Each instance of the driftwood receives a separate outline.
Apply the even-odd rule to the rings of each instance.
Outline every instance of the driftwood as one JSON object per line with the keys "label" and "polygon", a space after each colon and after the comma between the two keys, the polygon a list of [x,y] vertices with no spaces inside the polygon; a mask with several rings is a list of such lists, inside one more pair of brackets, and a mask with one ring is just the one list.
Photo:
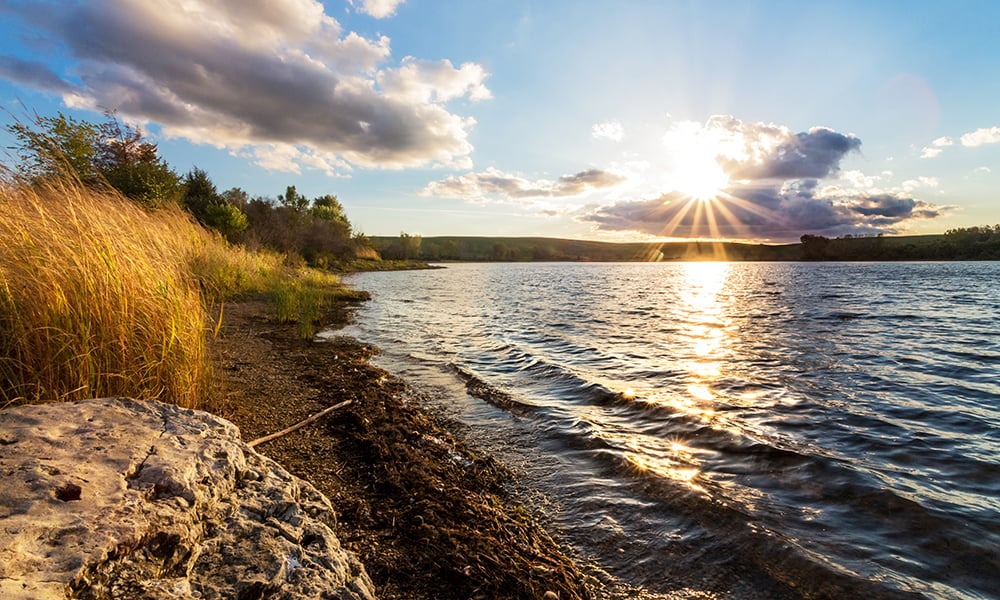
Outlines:
{"label": "driftwood", "polygon": [[248,442],[248,446],[253,447],[266,442],[270,441],[288,434],[297,430],[319,419],[329,413],[333,411],[351,404],[352,400],[347,400],[338,404],[329,407],[285,429],[275,433],[255,439],[255,440]]}

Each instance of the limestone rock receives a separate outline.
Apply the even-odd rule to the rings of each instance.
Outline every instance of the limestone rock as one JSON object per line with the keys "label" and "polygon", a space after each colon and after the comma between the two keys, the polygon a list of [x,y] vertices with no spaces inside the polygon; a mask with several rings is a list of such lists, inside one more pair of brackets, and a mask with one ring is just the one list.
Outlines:
{"label": "limestone rock", "polygon": [[373,599],[371,582],[357,559],[342,548],[330,527],[335,516],[328,500],[313,487],[245,445],[235,425],[213,415],[161,403],[117,398],[10,408],[0,411],[0,597],[5,599],[96,598],[180,599],[185,598],[254,600],[258,598],[364,600]]}

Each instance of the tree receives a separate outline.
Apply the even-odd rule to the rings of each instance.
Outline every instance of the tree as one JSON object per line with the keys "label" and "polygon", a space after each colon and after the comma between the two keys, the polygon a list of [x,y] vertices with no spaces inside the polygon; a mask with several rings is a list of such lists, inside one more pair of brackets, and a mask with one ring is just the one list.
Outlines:
{"label": "tree", "polygon": [[180,179],[157,153],[157,145],[144,140],[140,129],[118,120],[114,112],[105,112],[106,122],[98,125],[85,121],[79,121],[60,113],[55,117],[38,117],[32,126],[18,123],[7,127],[17,139],[21,173],[34,181],[68,175],[78,179],[86,185],[97,187],[108,185],[132,200],[149,205],[179,200],[183,190]]}
{"label": "tree", "polygon": [[222,200],[208,174],[196,166],[192,171],[188,172],[184,179],[184,186],[183,205],[201,221],[204,217],[209,206],[213,204],[220,204]]}
{"label": "tree", "polygon": [[296,213],[301,213],[305,212],[309,205],[308,199],[304,196],[297,193],[295,186],[288,186],[286,189],[286,193],[278,196],[278,200],[284,207],[288,208]]}
{"label": "tree", "polygon": [[220,194],[222,200],[226,203],[237,207],[243,210],[246,208],[250,201],[249,194],[240,188],[236,187],[225,191]]}
{"label": "tree", "polygon": [[827,251],[830,241],[827,237],[805,234],[800,239],[802,246],[803,258],[807,260],[823,260],[828,258]]}
{"label": "tree", "polygon": [[216,191],[216,187],[206,172],[196,167],[185,176],[183,203],[186,209],[190,211],[201,224],[217,230],[225,236],[231,239],[238,234],[247,229],[249,223],[246,215],[241,208],[229,202]]}
{"label": "tree", "polygon": [[313,200],[310,214],[316,218],[335,224],[339,228],[343,230],[345,237],[350,237],[351,226],[344,212],[343,207],[335,195],[324,195]]}
{"label": "tree", "polygon": [[69,174],[78,178],[85,184],[97,184],[101,176],[97,166],[97,157],[100,150],[100,130],[98,126],[86,121],[79,121],[60,112],[56,117],[36,117],[33,127],[18,122],[7,127],[17,141],[17,153],[20,159],[19,172],[33,181]]}

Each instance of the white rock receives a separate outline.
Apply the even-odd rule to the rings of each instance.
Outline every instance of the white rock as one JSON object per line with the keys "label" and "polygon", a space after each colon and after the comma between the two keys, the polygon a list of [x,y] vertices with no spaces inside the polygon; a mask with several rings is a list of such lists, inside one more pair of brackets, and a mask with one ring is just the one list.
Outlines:
{"label": "white rock", "polygon": [[317,490],[244,444],[235,425],[215,416],[162,403],[116,398],[10,408],[0,413],[0,599],[38,599],[75,597],[146,599],[264,597],[281,599],[332,598],[347,600],[373,599],[371,582],[355,556],[343,550],[328,523],[334,523],[330,502]]}

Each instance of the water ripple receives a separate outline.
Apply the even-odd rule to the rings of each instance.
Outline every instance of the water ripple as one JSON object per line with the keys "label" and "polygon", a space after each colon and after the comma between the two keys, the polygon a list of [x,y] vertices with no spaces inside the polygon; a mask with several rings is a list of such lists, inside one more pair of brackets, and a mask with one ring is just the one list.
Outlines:
{"label": "water ripple", "polygon": [[349,332],[383,347],[388,367],[407,374],[415,385],[427,384],[488,445],[521,459],[527,478],[551,498],[552,518],[580,550],[615,576],[652,591],[700,590],[715,597],[830,598],[989,598],[1000,586],[1000,274],[998,263],[816,264],[570,264],[452,265],[441,271],[361,274],[351,283],[374,293]]}

